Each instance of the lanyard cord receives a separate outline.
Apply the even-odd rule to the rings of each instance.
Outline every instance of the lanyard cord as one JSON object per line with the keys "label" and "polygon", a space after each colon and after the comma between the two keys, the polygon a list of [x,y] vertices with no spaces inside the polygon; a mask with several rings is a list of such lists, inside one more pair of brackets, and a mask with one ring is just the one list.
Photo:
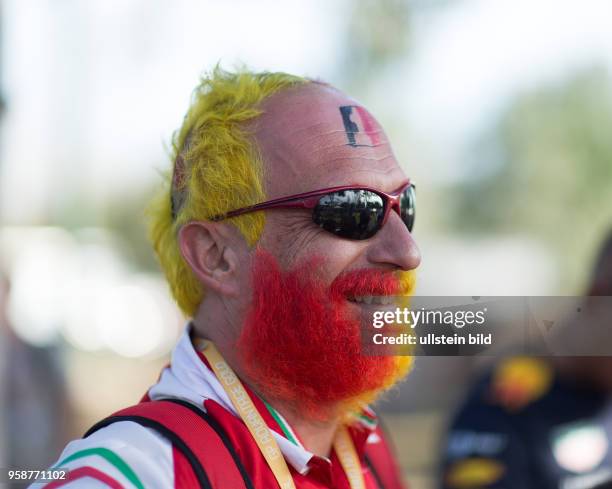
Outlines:
{"label": "lanyard cord", "polygon": [[[202,352],[208,361],[217,378],[230,398],[232,403],[250,432],[273,473],[281,489],[295,489],[295,484],[277,442],[240,381],[213,344],[208,341]],[[346,427],[342,426],[337,432],[334,441],[334,449],[348,479],[351,489],[365,489],[365,484],[359,460],[354,445]]]}

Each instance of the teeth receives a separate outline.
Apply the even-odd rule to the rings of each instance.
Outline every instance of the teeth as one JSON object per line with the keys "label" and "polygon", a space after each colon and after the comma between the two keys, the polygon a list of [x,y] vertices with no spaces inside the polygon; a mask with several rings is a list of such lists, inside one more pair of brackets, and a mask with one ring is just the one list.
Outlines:
{"label": "teeth", "polygon": [[353,302],[370,304],[381,305],[387,305],[393,303],[393,296],[357,296],[353,297],[351,296],[347,298]]}

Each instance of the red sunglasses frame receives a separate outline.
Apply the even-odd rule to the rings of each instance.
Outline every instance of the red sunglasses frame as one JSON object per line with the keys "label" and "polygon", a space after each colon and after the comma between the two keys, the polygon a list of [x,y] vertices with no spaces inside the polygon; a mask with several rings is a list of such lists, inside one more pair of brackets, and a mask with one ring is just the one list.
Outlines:
{"label": "red sunglasses frame", "polygon": [[344,190],[363,190],[372,192],[382,197],[384,202],[384,214],[381,226],[385,224],[392,208],[401,218],[400,200],[401,195],[408,186],[415,188],[415,184],[408,180],[393,192],[388,193],[369,187],[351,185],[331,187],[274,199],[253,205],[234,210],[222,215],[214,216],[209,220],[214,221],[219,221],[252,212],[269,209],[288,208],[293,208],[314,209],[322,196],[332,193]]}

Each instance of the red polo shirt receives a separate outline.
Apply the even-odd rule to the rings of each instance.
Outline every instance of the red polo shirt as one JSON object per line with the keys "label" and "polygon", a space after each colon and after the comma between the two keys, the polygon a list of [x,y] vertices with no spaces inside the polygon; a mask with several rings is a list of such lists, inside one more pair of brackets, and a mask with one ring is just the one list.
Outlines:
{"label": "red polo shirt", "polygon": [[[70,442],[54,466],[70,470],[68,479],[34,487],[44,487],[51,489],[59,487],[80,488],[106,487],[121,488],[200,488],[189,461],[168,439],[153,429],[131,421],[120,421],[102,428],[85,438]],[[250,432],[238,415],[231,402],[201,353],[196,350],[191,343],[188,326],[173,353],[171,364],[163,370],[158,382],[149,389],[142,402],[173,398],[185,401],[201,409],[221,427],[244,468],[255,489],[268,489],[278,487],[278,483]],[[271,430],[287,463],[297,489],[350,489],[345,473],[334,451],[326,458],[312,454],[302,444],[297,435],[283,417],[244,385],[258,411]],[[373,412],[367,408],[347,427],[360,460],[367,489],[402,489],[401,476],[391,450]],[[212,488],[230,488],[224,481],[224,467],[213,467]],[[215,446],[205,447],[206,451],[226,450],[220,442]]]}

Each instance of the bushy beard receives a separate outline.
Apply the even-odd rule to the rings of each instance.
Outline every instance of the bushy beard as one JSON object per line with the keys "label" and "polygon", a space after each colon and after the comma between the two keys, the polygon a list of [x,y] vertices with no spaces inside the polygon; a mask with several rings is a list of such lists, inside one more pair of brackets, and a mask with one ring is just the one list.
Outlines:
{"label": "bushy beard", "polygon": [[314,258],[289,271],[282,271],[276,259],[269,253],[260,249],[255,253],[253,271],[253,302],[236,346],[243,361],[242,370],[254,387],[269,401],[280,400],[303,417],[323,421],[348,414],[369,403],[407,374],[412,364],[411,356],[367,356],[362,354],[361,341],[361,317],[355,306],[347,301],[347,297],[369,295],[409,295],[414,287],[414,274],[410,272],[395,273],[370,270],[359,270],[340,275],[328,287],[319,279],[317,271],[325,265],[322,259]]}

